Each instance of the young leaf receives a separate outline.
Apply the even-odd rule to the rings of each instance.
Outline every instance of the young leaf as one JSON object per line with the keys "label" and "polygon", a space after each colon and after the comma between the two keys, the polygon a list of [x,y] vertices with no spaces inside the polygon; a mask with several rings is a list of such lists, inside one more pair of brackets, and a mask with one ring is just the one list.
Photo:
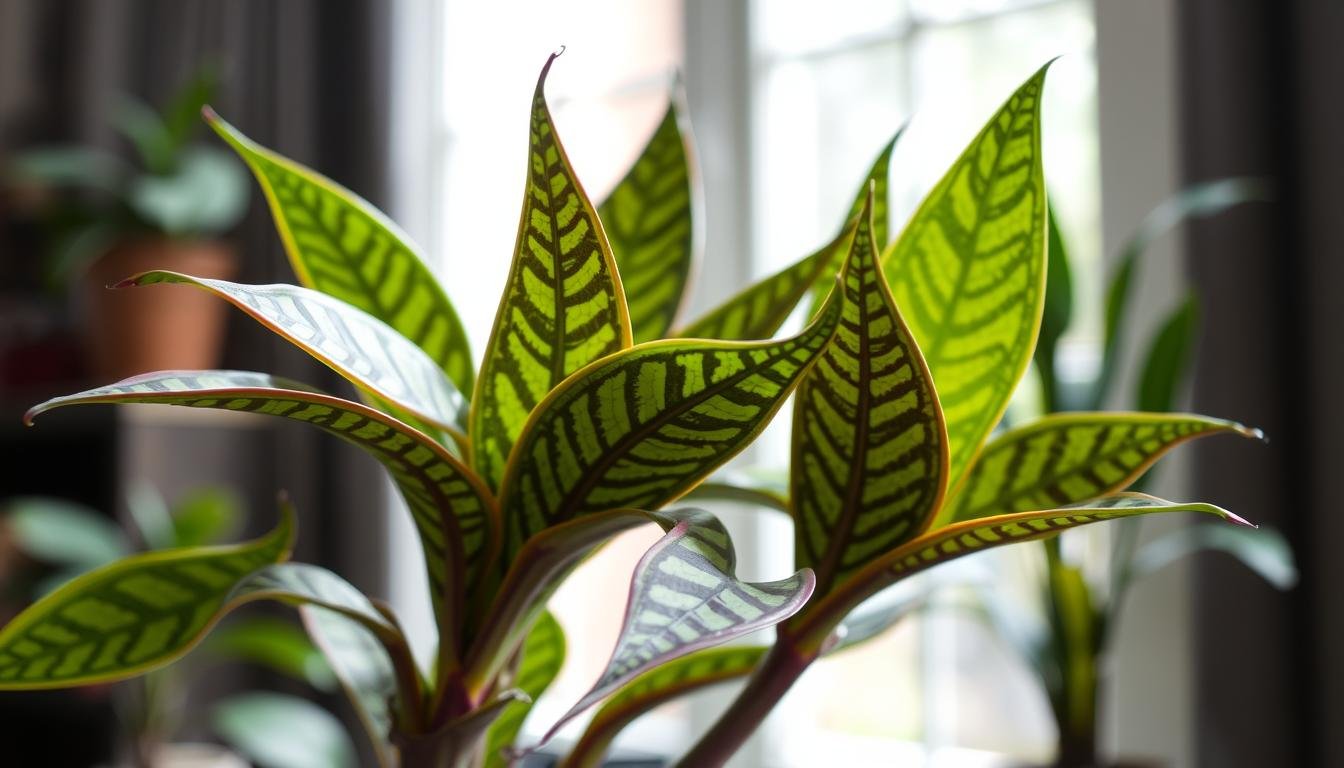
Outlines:
{"label": "young leaf", "polygon": [[1195,294],[1189,293],[1184,301],[1165,321],[1148,350],[1140,377],[1136,401],[1139,411],[1161,411],[1170,410],[1176,398],[1177,388],[1192,362],[1192,356],[1198,330],[1199,314],[1199,303]]}
{"label": "young leaf", "polygon": [[489,728],[486,739],[484,768],[507,768],[509,761],[504,751],[512,748],[526,718],[536,700],[552,682],[563,665],[566,649],[565,637],[561,626],[549,612],[542,612],[541,616],[528,634],[523,646],[512,685],[528,696],[509,704]]}
{"label": "young leaf", "polygon": [[169,283],[190,284],[225,299],[283,338],[324,363],[360,389],[447,430],[459,429],[467,402],[448,377],[440,371],[433,360],[401,334],[373,316],[321,292],[290,285],[246,285],[164,271],[149,271],[124,280],[115,287]]}
{"label": "young leaf", "polygon": [[946,491],[948,451],[946,430],[929,372],[895,305],[881,273],[871,229],[871,197],[863,210],[841,278],[845,300],[838,330],[813,367],[802,377],[795,402],[791,466],[790,503],[795,522],[795,564],[815,569],[820,595],[872,560],[924,531]]}
{"label": "young leaf", "polygon": [[1184,414],[1116,413],[1081,413],[1052,414],[994,438],[972,466],[960,491],[947,500],[934,527],[990,516],[1074,504],[1122,490],[1142,474],[1167,451],[1190,440],[1214,434],[1232,433],[1259,438],[1259,432],[1229,421]]}
{"label": "young leaf", "polygon": [[125,679],[169,663],[192,648],[223,613],[230,609],[234,589],[260,567],[286,559],[292,545],[294,529],[293,511],[284,505],[279,526],[262,538],[241,545],[156,552],[134,556],[81,575],[30,607],[0,630],[0,690],[66,687]]}
{"label": "young leaf", "polygon": [[899,581],[929,568],[969,554],[1004,545],[1041,539],[1078,526],[1150,514],[1178,512],[1200,512],[1214,515],[1235,524],[1250,526],[1246,521],[1226,510],[1211,504],[1172,502],[1137,493],[1122,493],[1085,504],[987,517],[933,529],[890,552],[872,563],[828,595],[813,603],[787,626],[790,634],[803,638],[800,645],[805,648],[823,648],[833,630],[851,611],[869,597]]}
{"label": "young leaf", "polygon": [[392,704],[397,694],[397,674],[390,656],[384,646],[360,624],[337,612],[304,605],[299,611],[304,625],[313,641],[322,651],[368,735],[380,768],[394,768],[397,764],[394,749],[390,741],[394,719]]}
{"label": "young leaf", "polygon": [[593,361],[631,345],[631,331],[626,302],[612,252],[597,215],[578,180],[558,138],[544,96],[545,80],[556,55],[551,55],[540,73],[533,100],[527,181],[514,259],[494,324],[473,403],[470,425],[473,464],[490,487],[498,489],[511,449],[536,405],[567,376]]}
{"label": "young leaf", "polygon": [[1048,236],[1046,281],[1046,291],[1039,337],[1034,354],[1034,360],[1041,379],[1043,404],[1046,412],[1066,410],[1059,401],[1058,380],[1055,364],[1058,343],[1072,322],[1073,303],[1072,280],[1067,248],[1052,204],[1047,202]]}
{"label": "young leaf", "polygon": [[832,282],[818,280],[824,275],[834,275],[836,262],[848,244],[854,228],[848,227],[833,240],[814,253],[745,289],[688,325],[671,333],[671,337],[737,341],[767,339],[777,332],[811,288],[820,282],[829,290]]}
{"label": "young leaf", "polygon": [[895,298],[931,370],[945,416],[950,448],[950,488],[955,489],[968,465],[1002,415],[1031,358],[1044,302],[1046,203],[1040,151],[1040,104],[1047,65],[1025,82],[995,114],[917,210],[885,261],[885,270]]}
{"label": "young leaf", "polygon": [[1123,326],[1140,257],[1158,237],[1189,219],[1216,215],[1240,203],[1272,199],[1265,179],[1251,178],[1228,178],[1192,185],[1180,191],[1149,212],[1121,251],[1116,270],[1107,289],[1104,323],[1102,362],[1091,406],[1092,410],[1100,410],[1114,381],[1123,342]]}
{"label": "young leaf", "polygon": [[831,337],[839,321],[842,298],[833,295],[822,314],[798,336],[786,340],[748,343],[672,340],[647,343],[603,359],[566,380],[537,407],[514,448],[500,494],[506,534],[504,563],[510,561],[526,540],[547,527],[587,514],[623,507],[654,509],[677,497],[748,444],[760,432]]}
{"label": "young leaf", "polygon": [[602,705],[572,751],[560,763],[558,768],[599,768],[606,753],[616,735],[639,716],[660,705],[702,688],[744,677],[752,671],[767,650],[758,646],[729,646],[703,650],[655,667],[639,675],[623,686]]}
{"label": "young leaf", "polygon": [[1130,568],[1135,576],[1148,575],[1195,552],[1204,551],[1223,552],[1235,558],[1270,584],[1283,591],[1296,586],[1299,577],[1291,547],[1282,535],[1273,529],[1262,527],[1257,530],[1205,524],[1183,526],[1145,544],[1136,552]]}
{"label": "young leaf", "polygon": [[41,497],[19,497],[6,502],[4,520],[9,540],[27,556],[50,564],[65,566],[82,571],[101,566],[125,556],[129,549],[124,533],[109,516],[75,503],[60,499]]}
{"label": "young leaf", "polygon": [[304,698],[265,691],[255,691],[230,697],[216,704],[211,711],[211,726],[228,744],[251,760],[268,768],[354,768],[357,764],[355,749],[341,721],[322,707]]}
{"label": "young leaf", "polygon": [[224,488],[201,488],[189,493],[175,504],[171,512],[173,536],[177,546],[203,546],[215,543],[222,537],[229,535],[231,531],[243,519],[242,504],[236,493]]}
{"label": "young leaf", "polygon": [[408,237],[373,205],[327,178],[257,144],[206,108],[203,112],[208,123],[249,165],[263,190],[294,270],[301,283],[371,314],[420,347],[452,381],[459,392],[471,392],[474,384],[473,359],[462,323],[443,290]]}
{"label": "young leaf", "polygon": [[632,168],[597,210],[615,258],[627,300],[634,343],[663,338],[683,303],[686,284],[695,257],[693,213],[695,195],[689,164],[687,142],[680,129],[675,104],[670,102],[665,116]]}
{"label": "young leaf", "polygon": [[636,567],[624,624],[607,667],[591,690],[551,728],[543,743],[564,723],[644,671],[697,650],[717,645],[775,624],[795,614],[812,593],[816,580],[807,568],[786,579],[768,583],[748,583],[735,579],[735,553],[726,529],[711,515],[705,514],[680,522],[647,552]]}
{"label": "young leaf", "polygon": [[[474,589],[497,536],[497,515],[492,497],[473,473],[434,440],[381,412],[359,404],[306,389],[301,385],[258,373],[235,371],[195,371],[146,374],[105,387],[49,400],[31,409],[25,417],[30,423],[35,416],[58,406],[88,403],[154,403],[260,413],[312,424],[365,450],[388,469],[408,505],[421,540],[436,610],[444,626],[454,626],[441,611],[460,602],[464,589]],[[444,648],[451,647],[455,639],[453,633],[445,633]]]}

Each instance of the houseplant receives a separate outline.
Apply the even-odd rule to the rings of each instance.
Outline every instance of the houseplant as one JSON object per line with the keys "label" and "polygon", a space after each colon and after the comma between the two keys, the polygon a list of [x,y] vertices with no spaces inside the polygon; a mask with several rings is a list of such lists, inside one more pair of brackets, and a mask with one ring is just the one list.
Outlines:
{"label": "houseplant", "polygon": [[168,368],[208,368],[217,364],[225,317],[218,303],[187,290],[166,291],[145,301],[104,290],[107,285],[127,275],[154,268],[175,268],[206,277],[229,278],[236,272],[236,253],[219,237],[238,223],[249,204],[245,172],[237,161],[219,148],[195,145],[199,110],[218,91],[215,73],[207,68],[190,78],[159,112],[128,96],[122,97],[114,114],[116,131],[134,150],[135,163],[94,146],[46,146],[18,154],[6,170],[10,181],[38,199],[50,246],[47,273],[53,284],[77,284],[84,329],[84,344],[93,373],[100,377],[122,378],[138,371]]}
{"label": "houseplant", "polygon": [[[117,526],[106,515],[62,499],[26,496],[7,501],[0,519],[6,542],[35,566],[2,573],[6,585],[31,585],[32,595],[15,595],[19,600],[44,596],[75,577],[139,551],[158,551],[213,544],[232,533],[243,520],[239,502],[223,489],[203,488],[186,493],[171,507],[150,487],[138,487],[128,497],[129,526]],[[324,658],[298,627],[275,618],[258,616],[232,621],[211,635],[193,657],[195,663],[165,667],[116,685],[112,699],[129,763],[140,768],[189,764],[187,755],[198,761],[211,752],[207,745],[179,743],[185,691],[194,673],[217,663],[259,665],[327,692],[335,692],[336,681]],[[210,701],[210,721],[224,741],[249,757],[268,752],[259,728],[239,726],[265,721],[287,734],[287,740],[303,751],[326,756],[331,766],[354,766],[354,752],[339,720],[308,700],[286,694],[259,691],[232,694]],[[270,768],[302,768],[313,763],[271,758],[264,762]]]}
{"label": "houseplant", "polygon": [[[671,114],[616,194],[595,209],[567,161],[546,106],[543,86],[554,56],[544,66],[534,95],[524,201],[513,264],[479,376],[449,300],[402,235],[374,208],[331,182],[251,142],[209,112],[210,123],[244,157],[262,184],[295,271],[305,286],[248,286],[162,271],[133,276],[123,286],[184,282],[225,299],[352,381],[365,405],[255,372],[167,370],[40,404],[28,416],[79,403],[132,402],[251,411],[310,423],[360,446],[386,465],[410,509],[422,542],[439,635],[433,662],[416,660],[392,612],[323,568],[284,562],[293,534],[292,512],[282,500],[280,523],[269,536],[231,548],[182,550],[126,560],[73,581],[0,631],[0,687],[31,688],[130,676],[181,655],[223,611],[260,597],[294,603],[364,717],[380,761],[408,766],[501,765],[520,753],[509,748],[530,699],[545,687],[558,665],[561,632],[544,611],[546,598],[575,564],[617,531],[654,521],[667,531],[636,566],[624,625],[607,669],[572,714],[694,652],[787,620],[779,642],[763,655],[746,697],[685,760],[692,765],[721,764],[808,662],[842,641],[835,630],[868,595],[909,572],[983,548],[1039,538],[1076,525],[1148,513],[1191,509],[1238,521],[1224,509],[1131,496],[1107,496],[1084,505],[1004,514],[912,537],[942,506],[951,466],[966,469],[1029,359],[1042,301],[1045,221],[1037,111],[1044,69],[1018,91],[930,198],[886,265],[903,264],[911,247],[922,248],[925,266],[944,270],[960,254],[980,262],[965,214],[995,214],[1003,198],[1025,205],[982,234],[1002,234],[1018,247],[1009,256],[1022,285],[976,333],[942,339],[955,344],[1008,342],[1013,354],[983,383],[946,374],[947,357],[930,355],[935,378],[958,408],[946,422],[919,350],[895,311],[887,278],[902,301],[928,300],[896,272],[879,271],[872,212],[883,207],[866,188],[852,224],[829,246],[663,339],[633,345],[635,316],[672,328],[671,302],[624,294],[623,283],[642,284],[651,269],[682,286],[691,241],[689,175]],[[905,360],[900,388],[914,395],[918,458],[892,457],[921,501],[890,530],[861,541],[846,520],[800,525],[800,541],[843,542],[843,556],[825,555],[783,580],[753,585],[735,579],[731,540],[713,516],[691,509],[660,511],[744,447],[804,380],[815,397],[843,399],[855,390],[818,373],[823,357],[840,366],[854,333],[874,334]],[[746,341],[773,333],[790,309],[843,264],[843,279],[800,334],[779,341]],[[929,251],[928,230],[943,224],[962,227]],[[624,251],[612,253],[603,221],[625,240]],[[855,321],[871,311],[881,315],[872,327]],[[820,583],[826,598],[802,607]],[[850,553],[872,558],[860,568]]]}

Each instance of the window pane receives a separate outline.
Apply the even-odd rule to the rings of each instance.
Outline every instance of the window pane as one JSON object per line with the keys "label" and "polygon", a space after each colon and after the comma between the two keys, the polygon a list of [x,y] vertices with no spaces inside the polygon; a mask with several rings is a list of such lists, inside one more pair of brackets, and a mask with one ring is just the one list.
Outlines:
{"label": "window pane", "polygon": [[834,47],[854,38],[897,34],[905,18],[904,0],[833,0],[824,4],[803,0],[772,0],[753,4],[753,25],[758,50],[764,53],[778,53],[791,56],[804,52]]}

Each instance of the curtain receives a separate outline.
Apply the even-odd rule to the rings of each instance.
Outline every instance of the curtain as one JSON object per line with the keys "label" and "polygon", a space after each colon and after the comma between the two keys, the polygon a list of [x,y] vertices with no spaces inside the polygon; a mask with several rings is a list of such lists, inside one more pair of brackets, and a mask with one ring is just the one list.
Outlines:
{"label": "curtain", "polygon": [[1270,437],[1266,446],[1211,440],[1197,451],[1196,497],[1221,503],[1253,520],[1282,529],[1293,546],[1302,577],[1297,588],[1283,596],[1223,558],[1201,558],[1197,571],[1196,686],[1199,764],[1212,767],[1344,765],[1344,609],[1338,590],[1344,583],[1344,559],[1332,552],[1344,533],[1334,482],[1344,468],[1344,450],[1338,437],[1344,430],[1344,357],[1341,346],[1344,310],[1337,293],[1344,284],[1344,233],[1338,223],[1342,204],[1336,176],[1344,169],[1344,112],[1337,89],[1344,70],[1344,5],[1327,2],[1252,3],[1192,0],[1180,4],[1184,173],[1187,183],[1229,175],[1261,175],[1273,179],[1277,198],[1272,206],[1248,206],[1215,221],[1192,224],[1188,237],[1191,276],[1204,301],[1204,336],[1196,378],[1196,401],[1201,410],[1261,426]]}

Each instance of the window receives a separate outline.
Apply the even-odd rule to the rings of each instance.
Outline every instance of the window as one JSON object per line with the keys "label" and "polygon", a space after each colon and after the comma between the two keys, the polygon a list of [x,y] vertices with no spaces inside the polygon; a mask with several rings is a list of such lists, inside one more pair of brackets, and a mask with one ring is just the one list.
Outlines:
{"label": "window", "polygon": [[[837,0],[820,7],[800,0],[756,0],[744,31],[749,96],[733,115],[714,117],[748,126],[750,173],[738,180],[751,202],[749,272],[761,276],[797,259],[834,235],[856,184],[880,147],[902,123],[911,122],[893,157],[892,200],[896,231],[998,102],[1042,63],[1063,53],[1048,79],[1044,138],[1051,195],[1071,239],[1078,306],[1100,306],[1099,198],[1093,17],[1088,0]],[[403,65],[401,112],[423,110],[430,130],[400,147],[404,203],[396,213],[435,255],[479,355],[485,345],[514,244],[526,146],[526,115],[538,68],[552,49],[568,46],[546,89],[562,138],[590,196],[599,201],[631,161],[662,110],[670,71],[705,44],[684,20],[683,0],[590,0],[562,5],[403,1],[436,21],[403,24],[403,59],[418,55],[419,66]],[[1041,757],[1050,746],[1049,713],[1014,658],[963,619],[940,615],[930,620],[906,622],[876,642],[813,668],[776,719],[739,764],[785,766],[884,764],[936,755],[938,764],[951,745]],[[629,570],[656,533],[640,530],[608,549],[575,576],[553,603],[570,636],[571,656],[563,676],[541,701],[528,731],[560,714],[596,676],[616,635]],[[791,535],[786,520],[728,510],[750,577],[779,577],[790,567]],[[725,694],[706,694],[695,707],[679,702],[625,734],[644,748],[677,751]],[[1098,317],[1076,324],[1065,358],[1085,377],[1099,337]],[[752,462],[784,467],[788,449],[787,407],[756,448]],[[420,588],[416,548],[403,544],[396,557],[407,595]]]}

